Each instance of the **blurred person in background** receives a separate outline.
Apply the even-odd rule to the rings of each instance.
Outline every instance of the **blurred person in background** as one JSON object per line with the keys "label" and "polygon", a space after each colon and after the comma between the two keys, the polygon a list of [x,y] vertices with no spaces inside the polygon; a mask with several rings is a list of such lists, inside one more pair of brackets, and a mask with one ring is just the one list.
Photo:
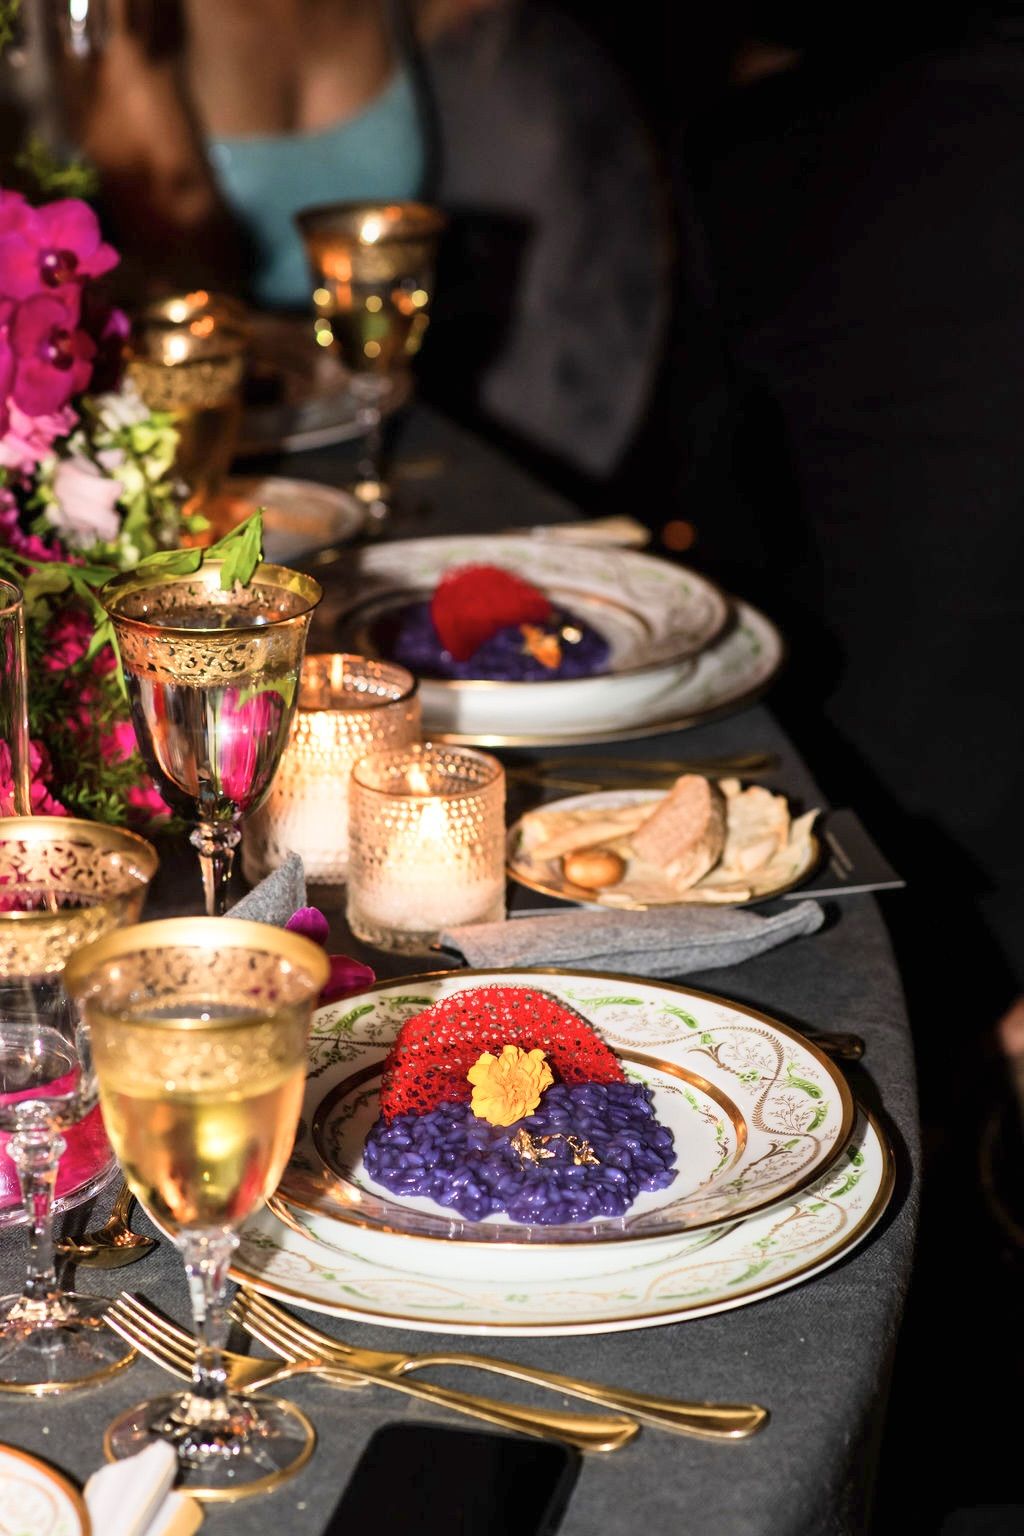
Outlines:
{"label": "blurred person in background", "polygon": [[422,199],[442,204],[452,219],[442,250],[432,325],[419,370],[424,393],[463,419],[490,428],[572,476],[599,480],[613,471],[639,427],[654,383],[670,296],[668,215],[653,146],[614,65],[571,20],[543,0],[161,0],[33,1],[27,12],[31,115],[49,134],[78,148],[99,173],[101,208],[135,296],[203,285],[242,294],[261,309],[308,310],[311,284],[293,216],[302,207],[338,201]]}
{"label": "blurred person in background", "polygon": [[[737,87],[688,130],[686,152],[705,226],[731,377],[731,419],[721,435],[715,500],[693,508],[703,564],[779,619],[789,644],[789,666],[771,701],[836,804],[852,804],[909,884],[883,902],[903,975],[917,1051],[925,1158],[920,1253],[896,1365],[890,1446],[877,1530],[902,1528],[908,1487],[917,1527],[958,1536],[1024,1529],[1014,1455],[1022,1351],[1014,1316],[1024,1249],[1001,1235],[985,1178],[997,1177],[1002,1205],[1024,1210],[1021,1164],[981,1169],[999,1096],[1008,1092],[1000,1045],[1024,1082],[1024,826],[1020,803],[1024,734],[1017,670],[1024,647],[1024,457],[1020,449],[1024,402],[1019,340],[1024,331],[1024,28],[1021,16],[963,7],[895,16],[864,13],[841,36],[809,8],[764,4],[746,7],[753,45],[738,53]],[[986,1405],[959,1426],[955,1454],[938,1465],[915,1433],[923,1407],[954,1386],[960,1401]]]}

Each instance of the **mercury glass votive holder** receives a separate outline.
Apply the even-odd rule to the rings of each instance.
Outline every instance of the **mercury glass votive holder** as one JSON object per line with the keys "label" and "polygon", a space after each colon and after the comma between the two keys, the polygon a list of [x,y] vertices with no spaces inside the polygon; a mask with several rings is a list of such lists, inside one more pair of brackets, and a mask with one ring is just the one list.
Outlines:
{"label": "mercury glass votive holder", "polygon": [[382,949],[416,953],[428,950],[446,929],[460,925],[501,920],[505,914],[505,775],[497,758],[478,750],[428,744],[365,757],[354,767],[350,789],[350,834],[347,918],[351,930],[361,939]]}
{"label": "mercury glass votive holder", "polygon": [[244,832],[243,871],[250,884],[262,879],[293,851],[301,856],[309,882],[339,886],[346,881],[349,851],[349,784],[354,764],[371,753],[406,747],[420,741],[420,709],[417,680],[403,667],[344,653],[308,655],[303,662],[298,705],[287,746],[264,806],[252,817]]}

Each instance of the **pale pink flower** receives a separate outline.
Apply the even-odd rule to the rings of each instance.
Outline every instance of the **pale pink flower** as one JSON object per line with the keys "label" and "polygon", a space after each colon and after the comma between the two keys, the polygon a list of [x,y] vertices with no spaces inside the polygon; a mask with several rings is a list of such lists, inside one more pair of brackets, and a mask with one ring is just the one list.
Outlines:
{"label": "pale pink flower", "polygon": [[8,425],[0,441],[0,467],[27,475],[33,474],[40,461],[51,456],[56,441],[70,433],[77,422],[77,414],[69,405],[51,414],[32,416],[27,414],[13,401],[8,401]]}
{"label": "pale pink flower", "polygon": [[88,459],[73,457],[59,461],[53,478],[52,488],[56,501],[46,507],[46,519],[71,548],[86,549],[99,541],[111,543],[117,539],[120,529],[120,519],[116,509],[123,489],[120,482]]}

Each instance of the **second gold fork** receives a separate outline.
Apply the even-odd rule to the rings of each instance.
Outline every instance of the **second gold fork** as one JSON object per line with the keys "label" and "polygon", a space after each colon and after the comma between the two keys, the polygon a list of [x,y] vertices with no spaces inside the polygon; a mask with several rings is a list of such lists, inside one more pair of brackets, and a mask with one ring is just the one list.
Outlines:
{"label": "second gold fork", "polygon": [[286,1359],[296,1360],[310,1354],[340,1362],[353,1371],[366,1370],[395,1379],[428,1366],[462,1366],[495,1372],[628,1414],[664,1430],[716,1439],[740,1439],[755,1433],[767,1422],[768,1410],[753,1403],[723,1404],[686,1402],[579,1379],[498,1358],[453,1351],[433,1351],[416,1354],[360,1349],[343,1343],[297,1319],[263,1295],[242,1288],[231,1305],[230,1315],[244,1330]]}

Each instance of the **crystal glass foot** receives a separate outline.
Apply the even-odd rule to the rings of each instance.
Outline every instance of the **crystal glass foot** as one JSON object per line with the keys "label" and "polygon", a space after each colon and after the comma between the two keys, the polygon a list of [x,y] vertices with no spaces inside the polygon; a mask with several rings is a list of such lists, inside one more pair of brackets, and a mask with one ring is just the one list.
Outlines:
{"label": "crystal glass foot", "polygon": [[182,1490],[207,1500],[229,1500],[270,1491],[305,1465],[315,1447],[315,1432],[308,1418],[295,1406],[279,1399],[226,1397],[221,1414],[212,1419],[209,1401],[188,1392],[159,1397],[129,1409],[109,1424],[104,1436],[104,1451],[109,1461],[131,1457],[158,1439],[169,1441],[177,1451],[182,1470],[177,1484]]}
{"label": "crystal glass foot", "polygon": [[6,1154],[15,1165],[29,1223],[29,1252],[26,1279],[21,1293],[0,1299],[0,1391],[41,1395],[101,1381],[129,1362],[134,1354],[103,1321],[105,1301],[61,1291],[56,1278],[52,1217],[53,1197],[60,1159],[94,1144],[78,1137],[98,1098],[87,1039],[61,983],[61,973],[74,950],[140,915],[148,884],[157,868],[156,851],[142,839],[119,829],[63,817],[20,817],[0,820],[0,1130],[7,1133]]}
{"label": "crystal glass foot", "polygon": [[170,1441],[178,1451],[182,1486],[207,1498],[230,1499],[265,1491],[298,1469],[311,1453],[315,1434],[305,1417],[286,1403],[228,1394],[221,1356],[227,1330],[225,1294],[237,1227],[275,1189],[292,1148],[304,1091],[309,1020],[330,968],[323,950],[295,933],[251,922],[185,917],[124,929],[77,953],[66,980],[83,1009],[98,1076],[104,1117],[127,1183],[155,1220],[174,1234],[188,1277],[198,1339],[193,1390],[136,1406],[111,1426],[106,1443],[111,1458],[128,1456],[158,1438]]}
{"label": "crystal glass foot", "polygon": [[334,346],[350,376],[349,386],[357,404],[357,421],[365,437],[353,491],[366,510],[366,533],[371,536],[384,531],[393,509],[383,461],[383,412],[397,378],[407,375],[411,360],[419,348],[428,323],[439,239],[447,221],[438,208],[412,201],[386,204],[340,203],[301,210],[296,217],[312,274],[315,339],[320,346]]}
{"label": "crystal glass foot", "polygon": [[272,564],[260,564],[248,586],[221,587],[222,561],[209,560],[195,574],[176,576],[145,570],[122,574],[104,586],[100,595],[116,631],[139,750],[166,800],[195,826],[190,837],[200,856],[207,916],[223,914],[243,818],[265,800],[289,733],[309,623],[323,592],[313,578]]}

